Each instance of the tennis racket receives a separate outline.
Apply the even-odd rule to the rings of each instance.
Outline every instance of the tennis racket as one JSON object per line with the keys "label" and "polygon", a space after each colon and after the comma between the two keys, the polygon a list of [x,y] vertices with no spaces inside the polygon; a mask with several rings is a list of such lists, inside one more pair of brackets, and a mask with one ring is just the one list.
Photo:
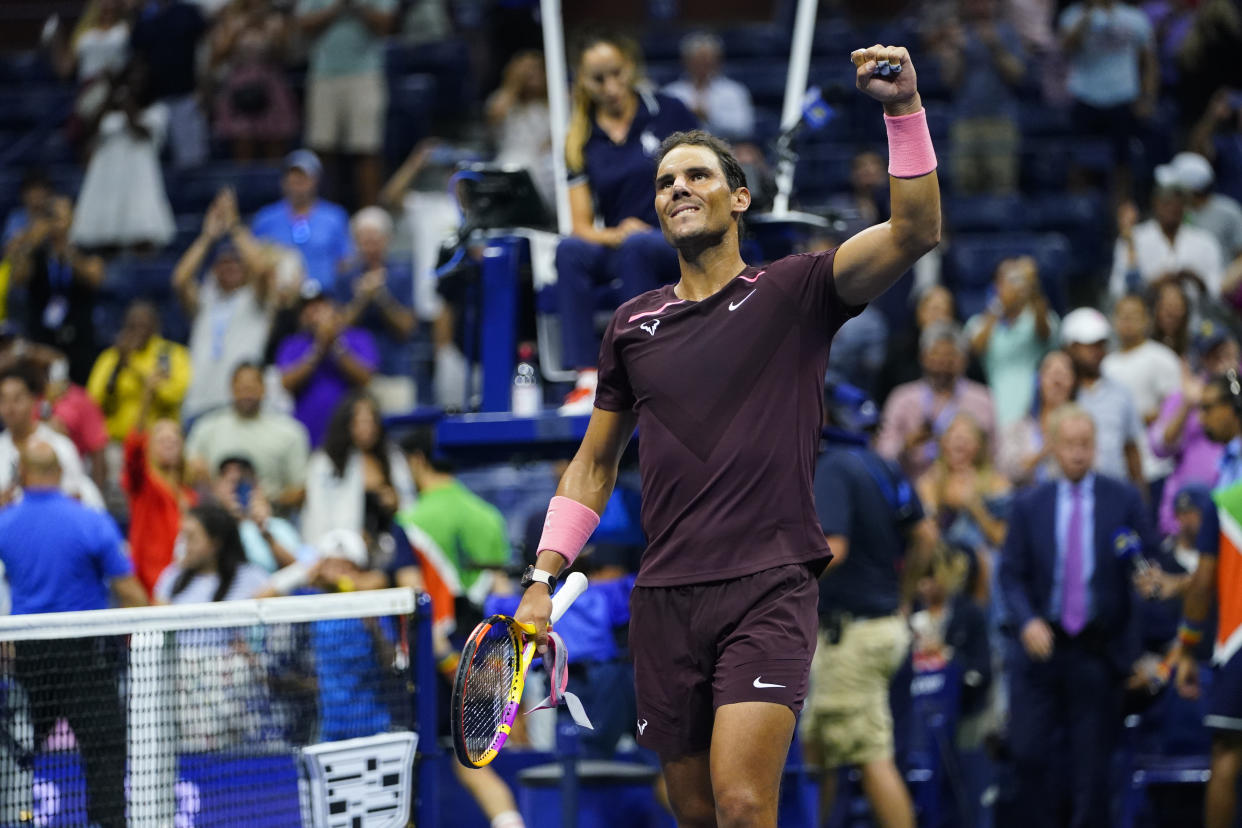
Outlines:
{"label": "tennis racket", "polygon": [[[459,761],[467,768],[480,768],[491,762],[503,747],[519,710],[526,675],[535,654],[535,630],[532,626],[520,624],[510,616],[494,615],[485,619],[474,628],[464,647],[454,683],[451,708],[451,727],[455,752]],[[555,623],[587,587],[587,578],[576,571],[568,576],[553,597],[550,623]]]}

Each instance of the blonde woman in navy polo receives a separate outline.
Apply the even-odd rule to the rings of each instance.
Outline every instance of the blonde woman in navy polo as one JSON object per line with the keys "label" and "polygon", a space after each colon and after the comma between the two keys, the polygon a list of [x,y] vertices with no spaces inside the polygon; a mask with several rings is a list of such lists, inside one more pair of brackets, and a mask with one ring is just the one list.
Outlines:
{"label": "blonde woman in navy polo", "polygon": [[655,93],[643,82],[641,50],[630,38],[598,32],[585,37],[578,46],[571,118],[566,140],[566,158],[570,179],[570,201],[573,224],[572,235],[561,242],[556,253],[558,302],[562,335],[562,364],[580,371],[577,387],[567,398],[561,413],[590,413],[593,405],[599,344],[594,328],[596,286],[617,283],[614,306],[679,278],[677,253],[663,240],[654,208],[654,156],[663,139],[674,132],[696,128],[697,120],[679,99]]}

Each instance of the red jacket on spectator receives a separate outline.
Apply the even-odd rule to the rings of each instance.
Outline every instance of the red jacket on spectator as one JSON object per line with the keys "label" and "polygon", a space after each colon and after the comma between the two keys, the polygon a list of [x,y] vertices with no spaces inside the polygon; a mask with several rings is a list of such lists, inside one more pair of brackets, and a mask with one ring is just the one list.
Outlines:
{"label": "red jacket on spectator", "polygon": [[197,504],[197,496],[193,490],[182,486],[179,492],[173,491],[169,482],[150,467],[147,458],[148,432],[136,431],[128,435],[124,443],[124,462],[121,484],[130,501],[130,521],[129,538],[135,573],[150,596],[159,576],[172,559],[174,546],[179,530],[182,506],[188,507]]}

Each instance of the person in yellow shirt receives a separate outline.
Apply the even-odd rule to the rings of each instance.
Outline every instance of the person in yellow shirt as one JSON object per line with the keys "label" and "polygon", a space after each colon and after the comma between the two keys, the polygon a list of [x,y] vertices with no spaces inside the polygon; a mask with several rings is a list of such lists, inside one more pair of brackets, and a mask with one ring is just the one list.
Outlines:
{"label": "person in yellow shirt", "polygon": [[159,336],[159,316],[154,304],[137,300],[128,309],[114,345],[103,351],[94,363],[87,385],[87,391],[103,410],[110,440],[122,441],[136,425],[143,398],[143,390],[148,377],[155,373],[163,377],[155,384],[149,417],[153,420],[169,419],[179,423],[181,405],[191,381],[191,367],[188,348]]}

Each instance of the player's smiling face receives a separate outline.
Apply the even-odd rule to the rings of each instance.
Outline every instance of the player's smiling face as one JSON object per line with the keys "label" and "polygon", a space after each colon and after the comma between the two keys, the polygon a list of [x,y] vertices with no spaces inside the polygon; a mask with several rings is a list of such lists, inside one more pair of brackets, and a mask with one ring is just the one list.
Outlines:
{"label": "player's smiling face", "polygon": [[660,163],[655,180],[655,205],[665,237],[676,246],[679,241],[709,236],[722,236],[733,227],[733,211],[743,212],[749,205],[749,193],[744,187],[731,192],[717,154],[707,147],[683,144],[671,150]]}

